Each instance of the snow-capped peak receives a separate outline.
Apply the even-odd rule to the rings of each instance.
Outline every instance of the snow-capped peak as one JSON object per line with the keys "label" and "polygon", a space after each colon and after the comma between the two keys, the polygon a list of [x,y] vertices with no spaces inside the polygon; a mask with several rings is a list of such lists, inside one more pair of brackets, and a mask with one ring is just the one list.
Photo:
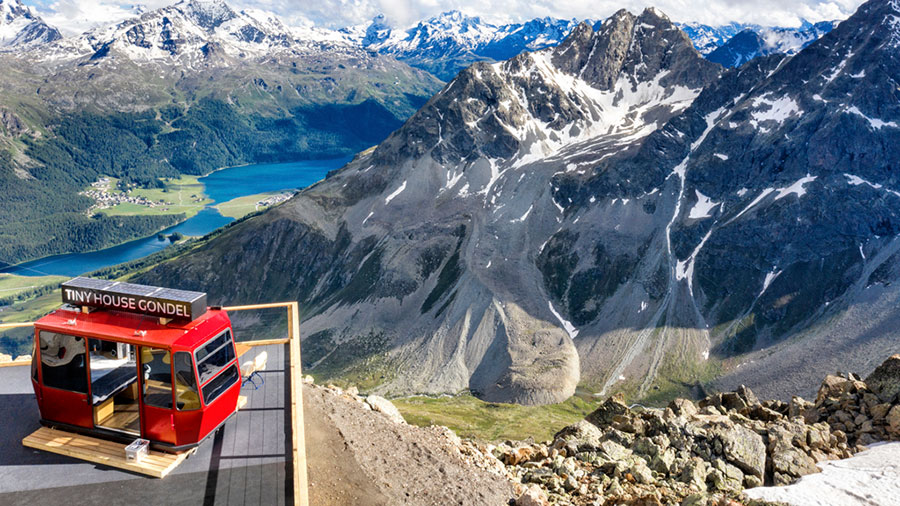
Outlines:
{"label": "snow-capped peak", "polygon": [[0,50],[13,47],[19,48],[24,47],[31,47],[60,39],[61,35],[56,29],[48,25],[29,7],[22,4],[20,0],[0,0]]}
{"label": "snow-capped peak", "polygon": [[134,62],[155,62],[175,61],[188,66],[199,63],[206,64],[217,56],[221,58],[241,58],[272,55],[282,51],[305,51],[324,43],[332,44],[341,42],[343,38],[334,32],[312,28],[288,28],[276,14],[257,9],[235,10],[222,0],[184,0],[176,4],[146,13],[111,26],[90,31],[80,36],[61,41],[39,56],[42,60],[70,60],[89,56],[96,60],[111,55],[123,56]]}

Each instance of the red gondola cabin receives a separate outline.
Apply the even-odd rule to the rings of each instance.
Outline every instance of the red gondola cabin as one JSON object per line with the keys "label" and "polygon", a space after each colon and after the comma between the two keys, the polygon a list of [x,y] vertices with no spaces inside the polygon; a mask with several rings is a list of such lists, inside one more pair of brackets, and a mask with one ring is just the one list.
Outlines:
{"label": "red gondola cabin", "polygon": [[149,440],[154,448],[174,452],[193,448],[236,412],[241,381],[231,323],[225,311],[206,307],[206,294],[85,278],[76,278],[62,285],[64,305],[35,323],[35,352],[32,364],[32,380],[41,415],[41,424],[123,441],[131,441],[138,437]]}

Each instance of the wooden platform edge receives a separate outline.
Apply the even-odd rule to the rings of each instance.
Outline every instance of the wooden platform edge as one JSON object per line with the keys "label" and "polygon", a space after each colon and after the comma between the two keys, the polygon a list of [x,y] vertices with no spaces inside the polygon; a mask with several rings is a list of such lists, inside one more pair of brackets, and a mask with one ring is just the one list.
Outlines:
{"label": "wooden platform edge", "polygon": [[[186,459],[191,452],[185,452],[177,454],[150,451],[154,462],[167,461],[167,465],[155,464],[148,462],[134,462],[126,460],[124,449],[126,445],[87,436],[45,427],[42,427],[26,437],[22,440],[23,446],[62,455],[97,464],[134,472],[161,479],[165,477]],[[111,449],[119,450],[121,457],[115,457]]]}
{"label": "wooden platform edge", "polygon": [[24,366],[28,366],[32,363],[30,359],[28,360],[17,360],[6,362],[0,362],[0,368],[7,367]]}

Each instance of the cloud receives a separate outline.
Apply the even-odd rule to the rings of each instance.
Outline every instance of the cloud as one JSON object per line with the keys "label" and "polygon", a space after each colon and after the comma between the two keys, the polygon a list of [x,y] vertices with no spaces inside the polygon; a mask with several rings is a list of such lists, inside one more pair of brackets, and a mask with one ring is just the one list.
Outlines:
{"label": "cloud", "polygon": [[[803,18],[812,22],[847,18],[864,0],[709,0],[702,2],[691,0],[596,0],[589,2],[582,0],[513,0],[501,1],[479,0],[318,0],[307,2],[292,0],[233,0],[229,3],[235,8],[255,8],[277,13],[291,24],[302,25],[314,24],[331,28],[336,28],[366,23],[375,15],[383,13],[391,24],[398,27],[406,27],[421,19],[449,10],[454,9],[495,22],[519,21],[544,16],[585,19],[604,19],[622,7],[638,13],[647,6],[655,6],[676,21],[696,21],[708,24],[722,24],[733,21],[754,23],[771,26],[798,26]],[[133,15],[134,4],[111,0],[24,0],[28,4],[35,6],[45,20],[69,34],[112,23]],[[142,3],[151,10],[170,4],[171,0],[146,0]]]}

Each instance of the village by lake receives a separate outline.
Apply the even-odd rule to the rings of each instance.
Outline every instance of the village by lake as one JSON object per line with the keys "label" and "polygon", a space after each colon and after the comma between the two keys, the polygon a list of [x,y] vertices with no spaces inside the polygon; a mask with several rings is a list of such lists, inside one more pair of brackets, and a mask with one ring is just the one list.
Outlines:
{"label": "village by lake", "polygon": [[[351,158],[342,158],[271,164],[258,164],[227,168],[192,181],[178,181],[185,186],[184,195],[176,195],[182,205],[193,207],[188,219],[157,234],[94,252],[65,254],[48,257],[0,269],[0,273],[6,273],[24,276],[42,276],[51,275],[76,276],[102,268],[142,258],[171,246],[170,236],[203,236],[251,212],[283,202],[296,191],[311,185],[324,178],[328,172],[346,164]],[[172,213],[174,205],[160,204],[159,199],[171,201],[173,196],[159,190],[149,195],[138,192],[127,194],[103,190],[116,183],[111,180],[99,181],[88,190],[99,197],[96,211],[109,212],[119,207],[119,212],[165,212],[166,207]]]}

